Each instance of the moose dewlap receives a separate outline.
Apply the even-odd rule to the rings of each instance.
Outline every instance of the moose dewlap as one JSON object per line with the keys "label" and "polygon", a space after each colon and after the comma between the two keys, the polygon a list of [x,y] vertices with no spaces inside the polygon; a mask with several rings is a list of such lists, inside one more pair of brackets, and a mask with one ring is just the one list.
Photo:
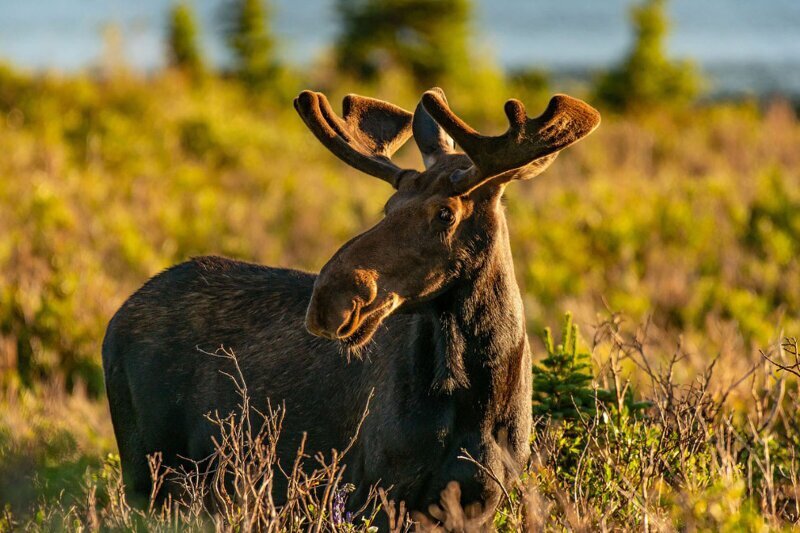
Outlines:
{"label": "moose dewlap", "polygon": [[[529,119],[521,102],[510,100],[504,108],[510,124],[503,136],[481,136],[451,111],[442,90],[427,90],[413,114],[384,101],[352,95],[345,97],[340,118],[322,94],[304,90],[293,102],[300,116],[320,142],[350,166],[390,183],[396,190],[388,200],[382,221],[343,245],[317,274],[261,266],[215,257],[196,258],[158,274],[130,297],[111,320],[103,345],[103,360],[109,403],[124,473],[130,490],[146,495],[152,490],[147,455],[161,451],[164,465],[179,469],[186,459],[201,460],[212,454],[215,428],[204,415],[235,411],[240,400],[226,373],[232,372],[230,359],[208,355],[220,347],[235,352],[254,407],[285,404],[286,412],[278,452],[285,470],[292,464],[303,433],[307,433],[306,452],[342,450],[354,436],[371,393],[369,412],[347,457],[345,475],[357,488],[347,505],[360,507],[373,483],[392,488],[390,498],[425,516],[451,481],[459,484],[461,505],[480,520],[490,518],[502,495],[500,483],[510,484],[528,461],[531,417],[530,355],[520,294],[515,278],[504,212],[500,200],[507,184],[540,174],[562,150],[592,132],[600,122],[599,114],[585,102],[558,94],[539,117]],[[426,170],[400,169],[390,158],[413,134]],[[275,499],[285,497],[285,480],[276,479]],[[365,349],[370,357],[347,357]],[[466,453],[483,466],[463,460]]]}

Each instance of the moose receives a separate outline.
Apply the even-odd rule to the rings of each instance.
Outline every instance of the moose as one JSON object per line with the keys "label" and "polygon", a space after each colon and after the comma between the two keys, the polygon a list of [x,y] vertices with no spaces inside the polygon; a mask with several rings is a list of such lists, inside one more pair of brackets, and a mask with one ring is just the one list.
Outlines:
{"label": "moose", "polygon": [[[285,404],[285,415],[278,454],[290,463],[305,432],[307,451],[342,450],[359,431],[347,457],[346,478],[358,487],[350,502],[363,501],[371,484],[391,487],[390,496],[424,515],[453,481],[460,486],[460,504],[490,518],[502,495],[500,484],[515,480],[529,459],[531,418],[531,358],[520,291],[516,282],[502,197],[510,181],[530,179],[545,170],[561,151],[592,132],[600,123],[599,113],[586,103],[565,95],[555,95],[539,117],[529,118],[521,101],[511,99],[504,105],[510,128],[498,137],[481,135],[452,112],[441,88],[425,91],[413,114],[388,102],[350,94],[344,98],[342,116],[336,114],[324,94],[305,90],[294,100],[295,109],[316,138],[335,155],[357,170],[388,182],[395,189],[378,224],[344,244],[316,275],[294,270],[261,266],[213,256],[194,258],[156,275],[126,301],[110,321],[102,348],[107,393],[123,471],[129,490],[146,495],[152,489],[147,455],[161,451],[164,465],[177,467],[186,458],[200,460],[213,452],[214,427],[204,418],[208,412],[232,412],[240,401],[223,371],[228,363],[203,353],[224,345],[236,354],[251,397]],[[426,170],[401,169],[389,158],[413,135]],[[368,416],[362,418],[363,408],[372,396]],[[368,349],[369,357],[348,356]],[[467,452],[474,462],[462,460]]]}

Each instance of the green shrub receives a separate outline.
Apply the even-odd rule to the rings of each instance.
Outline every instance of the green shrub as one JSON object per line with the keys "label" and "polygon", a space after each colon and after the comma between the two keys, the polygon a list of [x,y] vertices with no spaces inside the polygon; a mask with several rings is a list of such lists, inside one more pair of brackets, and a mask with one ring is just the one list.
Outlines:
{"label": "green shrub", "polygon": [[653,107],[686,104],[692,101],[699,92],[700,79],[693,65],[686,61],[677,62],[667,59],[665,41],[668,29],[668,21],[665,11],[666,0],[643,0],[631,8],[631,20],[635,34],[635,41],[627,56],[617,67],[605,74],[599,79],[595,88],[595,98],[606,107],[617,110],[652,110]]}
{"label": "green shrub", "polygon": [[192,77],[196,79],[200,78],[205,72],[205,63],[199,47],[197,25],[193,11],[186,0],[182,0],[174,5],[171,11],[168,26],[168,53],[170,66],[185,72]]}
{"label": "green shrub", "polygon": [[277,63],[274,53],[275,42],[268,22],[269,12],[267,0],[229,0],[223,4],[224,14],[224,30],[227,42],[234,58],[234,70],[237,75],[244,83],[253,88],[262,87],[276,71]]}
{"label": "green shrub", "polygon": [[470,0],[337,0],[337,9],[341,22],[342,30],[336,45],[337,62],[341,71],[353,73],[362,78],[373,79],[380,73],[393,66],[408,69],[418,83],[426,88],[456,74],[470,71],[468,48],[468,34],[471,5]]}
{"label": "green shrub", "polygon": [[590,354],[578,348],[578,327],[573,323],[571,314],[566,313],[562,329],[562,342],[555,346],[549,327],[544,330],[543,339],[546,351],[546,357],[533,367],[533,416],[547,416],[561,420],[578,420],[581,416],[594,414],[596,400],[607,399],[608,391],[599,391],[592,388],[592,374]]}
{"label": "green shrub", "polygon": [[542,338],[547,355],[538,363],[533,365],[533,416],[543,416],[558,420],[572,422],[596,415],[598,405],[618,414],[620,405],[625,415],[637,415],[650,406],[649,402],[638,402],[634,400],[634,393],[632,387],[626,387],[619,399],[615,389],[607,390],[593,385],[594,380],[590,353],[580,347],[578,328],[573,322],[572,313],[567,313],[564,318],[562,329],[562,342],[555,346],[550,328],[545,328]]}

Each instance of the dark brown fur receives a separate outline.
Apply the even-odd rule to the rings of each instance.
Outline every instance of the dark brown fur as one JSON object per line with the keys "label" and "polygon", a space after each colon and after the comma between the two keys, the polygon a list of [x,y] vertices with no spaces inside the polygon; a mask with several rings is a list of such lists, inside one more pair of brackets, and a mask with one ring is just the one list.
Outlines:
{"label": "dark brown fur", "polygon": [[[539,173],[565,145],[561,135],[551,151],[540,137],[525,167],[505,168],[493,161],[493,174],[475,178],[481,171],[467,155],[455,152],[452,141],[420,104],[414,116],[414,133],[428,167],[423,173],[397,168],[388,157],[407,137],[412,114],[378,101],[351,96],[343,120],[335,116],[323,95],[305,92],[295,101],[298,111],[315,134],[342,159],[395,185],[398,191],[388,200],[383,221],[344,245],[316,276],[291,270],[276,269],[212,257],[197,258],[155,276],[122,306],[110,323],[102,349],[107,390],[124,472],[134,490],[147,494],[150,484],[145,455],[161,450],[166,465],[179,465],[181,456],[200,460],[211,452],[212,427],[202,416],[210,411],[228,412],[236,408],[237,396],[226,376],[231,362],[207,355],[222,346],[235,352],[254,402],[285,403],[287,412],[279,450],[284,466],[291,462],[303,431],[308,433],[309,450],[342,449],[353,435],[372,389],[375,396],[357,442],[348,459],[347,475],[359,488],[352,501],[362,501],[371,483],[393,486],[392,498],[406,501],[410,509],[425,512],[451,480],[460,483],[462,505],[476,504],[489,516],[501,497],[499,486],[484,471],[457,457],[466,451],[506,484],[518,475],[529,455],[531,365],[520,293],[515,280],[501,196],[508,181]],[[592,130],[585,123],[571,124],[568,113],[555,122],[576,140]],[[459,180],[465,174],[472,180],[467,191]],[[443,105],[443,93],[436,91],[435,105]],[[362,357],[343,357],[341,347]],[[560,99],[558,106],[581,105]]]}

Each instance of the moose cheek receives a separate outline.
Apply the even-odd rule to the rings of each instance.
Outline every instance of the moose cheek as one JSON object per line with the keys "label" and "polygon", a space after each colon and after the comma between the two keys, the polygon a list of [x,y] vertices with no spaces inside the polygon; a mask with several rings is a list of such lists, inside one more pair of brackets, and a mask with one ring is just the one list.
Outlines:
{"label": "moose cheek", "polygon": [[418,298],[427,298],[440,292],[445,284],[446,279],[444,270],[437,270],[429,273],[424,279],[422,286],[418,291]]}

